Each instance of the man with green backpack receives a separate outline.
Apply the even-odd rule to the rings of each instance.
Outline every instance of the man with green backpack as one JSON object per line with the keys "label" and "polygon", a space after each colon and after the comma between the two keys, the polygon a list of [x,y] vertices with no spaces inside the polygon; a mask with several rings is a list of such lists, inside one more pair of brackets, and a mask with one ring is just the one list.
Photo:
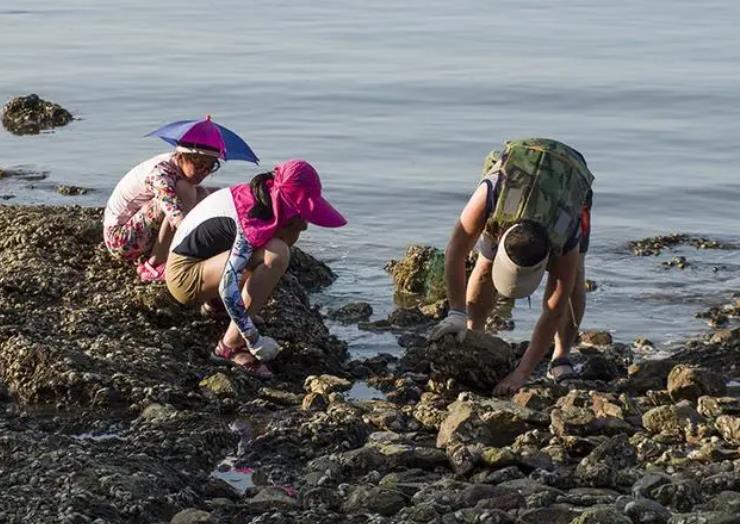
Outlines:
{"label": "man with green backpack", "polygon": [[[449,315],[435,327],[431,335],[434,340],[452,332],[463,340],[467,329],[483,330],[497,293],[510,298],[527,298],[537,289],[545,272],[549,273],[544,295],[542,312],[535,326],[527,349],[516,369],[497,385],[495,394],[513,393],[526,382],[554,339],[555,348],[547,375],[558,382],[575,376],[573,367],[567,357],[585,309],[585,285],[584,256],[588,248],[593,177],[580,153],[571,147],[551,139],[530,138],[506,142],[503,153],[493,152],[485,159],[482,182],[461,213],[445,252],[445,279],[449,304]],[[478,242],[479,257],[466,286],[465,258]]]}

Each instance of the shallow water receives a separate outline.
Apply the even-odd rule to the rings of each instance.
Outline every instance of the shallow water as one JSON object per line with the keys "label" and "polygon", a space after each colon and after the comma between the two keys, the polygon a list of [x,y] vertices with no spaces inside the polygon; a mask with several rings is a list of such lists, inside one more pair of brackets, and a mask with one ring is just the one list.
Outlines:
{"label": "shallow water", "polygon": [[[210,114],[243,135],[268,167],[278,160],[303,155],[320,168],[328,194],[351,221],[342,231],[309,231],[301,244],[331,264],[340,276],[336,284],[317,298],[330,307],[357,300],[371,302],[379,319],[391,311],[391,282],[381,267],[415,241],[443,247],[456,217],[475,184],[484,154],[507,137],[540,135],[560,138],[583,152],[597,178],[592,243],[586,270],[600,288],[590,295],[584,328],[607,328],[623,343],[644,335],[660,348],[706,328],[693,314],[740,289],[740,253],[681,249],[694,268],[664,270],[659,263],[672,257],[632,257],[624,247],[628,240],[680,230],[738,242],[740,188],[735,158],[740,118],[738,4],[727,0],[703,2],[629,1],[609,4],[575,1],[554,5],[533,1],[488,3],[476,1],[332,2],[283,1],[258,4],[224,0],[204,9],[202,4],[129,0],[112,5],[79,0],[66,2],[5,0],[1,8],[0,100],[34,91],[65,106],[81,119],[53,133],[18,138],[0,130],[0,167],[21,166],[50,173],[45,181],[0,180],[0,195],[15,195],[9,202],[102,204],[119,177],[136,163],[164,150],[164,144],[142,136],[167,121]],[[348,339],[354,353],[398,352],[392,337],[343,328],[336,331]],[[261,169],[233,162],[213,177],[213,183],[226,185],[247,179]],[[527,337],[538,310],[523,303],[515,310],[516,330],[507,336]],[[97,191],[81,197],[63,197],[53,191],[61,183],[91,187]]]}

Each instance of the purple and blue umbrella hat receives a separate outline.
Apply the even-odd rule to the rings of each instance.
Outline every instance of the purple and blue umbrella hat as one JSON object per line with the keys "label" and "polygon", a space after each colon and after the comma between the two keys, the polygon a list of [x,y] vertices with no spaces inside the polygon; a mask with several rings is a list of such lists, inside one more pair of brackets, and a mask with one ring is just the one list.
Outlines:
{"label": "purple and blue umbrella hat", "polygon": [[212,121],[209,114],[204,120],[187,120],[173,122],[147,134],[146,136],[157,136],[173,146],[182,146],[199,147],[219,152],[219,157],[225,160],[242,160],[259,164],[259,160],[248,144],[234,132]]}

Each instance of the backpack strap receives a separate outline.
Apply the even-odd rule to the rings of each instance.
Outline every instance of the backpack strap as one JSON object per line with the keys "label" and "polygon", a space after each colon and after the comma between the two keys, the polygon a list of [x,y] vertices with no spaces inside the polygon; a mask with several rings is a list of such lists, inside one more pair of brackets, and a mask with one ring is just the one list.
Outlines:
{"label": "backpack strap", "polygon": [[499,172],[496,176],[495,184],[488,176],[481,181],[486,184],[487,188],[485,216],[485,220],[487,221],[494,211],[500,188],[502,176]]}

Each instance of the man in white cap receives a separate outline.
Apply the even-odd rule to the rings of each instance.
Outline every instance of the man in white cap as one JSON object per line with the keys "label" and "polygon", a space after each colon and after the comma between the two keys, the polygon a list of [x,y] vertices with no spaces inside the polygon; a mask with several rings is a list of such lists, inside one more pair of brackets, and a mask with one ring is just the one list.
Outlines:
{"label": "man in white cap", "polygon": [[[526,139],[507,142],[503,155],[493,151],[485,160],[483,180],[464,208],[454,229],[445,253],[445,276],[449,306],[449,315],[435,327],[431,334],[432,340],[451,333],[463,339],[467,329],[484,330],[486,320],[494,305],[497,293],[510,298],[527,298],[537,289],[545,272],[549,273],[544,295],[542,312],[533,330],[528,348],[516,368],[496,386],[495,394],[511,394],[523,385],[545,355],[554,338],[555,348],[547,374],[557,382],[574,377],[573,367],[567,357],[585,309],[585,284],[584,257],[589,243],[592,176],[581,154],[567,145],[548,139]],[[465,260],[478,241],[479,256],[466,287]]]}

